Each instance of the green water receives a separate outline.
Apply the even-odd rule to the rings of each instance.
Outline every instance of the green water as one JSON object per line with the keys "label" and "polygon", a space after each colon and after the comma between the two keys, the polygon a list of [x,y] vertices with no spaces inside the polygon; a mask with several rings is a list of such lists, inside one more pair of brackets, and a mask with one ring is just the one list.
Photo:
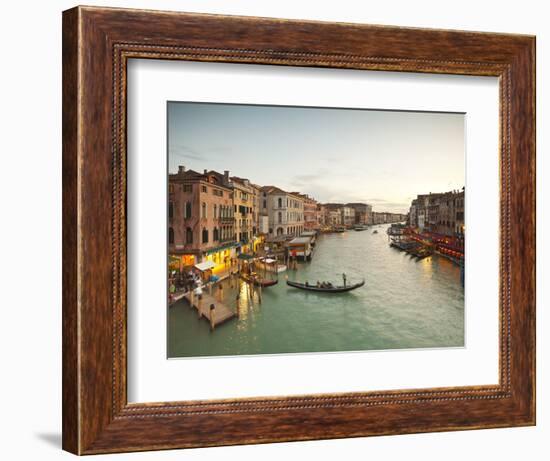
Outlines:
{"label": "green water", "polygon": [[[279,284],[262,290],[262,304],[258,302],[257,295],[250,298],[247,285],[239,281],[224,281],[224,302],[237,311],[236,294],[240,290],[239,317],[228,321],[211,332],[207,321],[198,319],[196,311],[183,300],[169,308],[168,321],[168,357],[180,357],[345,351],[464,346],[464,290],[461,285],[459,268],[444,258],[435,256],[419,261],[406,254],[389,247],[385,226],[377,226],[378,234],[373,234],[371,229],[361,232],[351,231],[341,234],[324,234],[318,238],[313,260],[299,265],[298,270],[290,270],[279,274]],[[317,294],[286,286],[285,279],[314,282],[328,280],[341,285],[341,272],[346,273],[349,284],[365,279],[366,285],[351,292],[339,294]]]}

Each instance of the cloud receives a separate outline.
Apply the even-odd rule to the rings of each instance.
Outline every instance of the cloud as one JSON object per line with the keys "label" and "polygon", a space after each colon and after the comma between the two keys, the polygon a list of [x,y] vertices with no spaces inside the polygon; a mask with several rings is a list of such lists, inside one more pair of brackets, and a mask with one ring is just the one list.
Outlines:
{"label": "cloud", "polygon": [[178,145],[173,145],[169,146],[169,157],[175,156],[195,160],[205,160],[206,158],[204,154],[188,146],[180,144],[176,144]]}

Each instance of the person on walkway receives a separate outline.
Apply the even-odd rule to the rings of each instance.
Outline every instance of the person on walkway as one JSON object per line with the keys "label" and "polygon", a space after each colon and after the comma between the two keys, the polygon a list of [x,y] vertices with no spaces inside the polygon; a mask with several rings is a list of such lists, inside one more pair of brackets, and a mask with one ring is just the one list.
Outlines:
{"label": "person on walkway", "polygon": [[215,304],[211,303],[213,304],[210,304],[210,320],[211,330],[213,331],[215,327]]}
{"label": "person on walkway", "polygon": [[200,284],[199,283],[194,291],[194,293],[197,297],[198,298],[197,305],[198,315],[200,319],[202,316],[202,295],[203,293],[202,288]]}

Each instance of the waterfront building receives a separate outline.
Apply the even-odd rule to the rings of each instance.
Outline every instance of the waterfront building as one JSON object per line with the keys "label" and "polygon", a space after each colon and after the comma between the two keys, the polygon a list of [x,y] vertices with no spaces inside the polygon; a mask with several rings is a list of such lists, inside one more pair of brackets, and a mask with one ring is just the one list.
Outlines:
{"label": "waterfront building", "polygon": [[269,230],[269,236],[279,236],[283,235],[292,236],[299,236],[304,229],[304,200],[300,195],[293,193],[287,192],[275,186],[264,186],[261,188],[260,207],[260,215],[268,216]]}
{"label": "waterfront building", "polygon": [[230,178],[233,189],[233,196],[234,218],[236,239],[240,246],[241,253],[250,253],[254,250],[253,245],[257,225],[254,210],[254,199],[255,191],[249,180],[233,176]]}
{"label": "waterfront building", "polygon": [[437,223],[434,227],[434,231],[441,234],[452,236],[457,236],[464,233],[464,191],[451,191],[440,195],[438,202]]}
{"label": "waterfront building", "polygon": [[429,199],[430,194],[421,194],[423,195],[418,195],[416,201],[417,201],[415,213],[416,215],[416,228],[421,232],[427,229],[428,221],[427,214]]}
{"label": "waterfront building", "polygon": [[256,252],[264,246],[265,239],[269,232],[268,223],[268,219],[260,214],[260,202],[262,193],[261,190],[261,186],[250,183],[253,192],[252,213],[253,227],[252,225],[253,239],[253,251]]}
{"label": "waterfront building", "polygon": [[215,264],[214,273],[226,267],[234,253],[236,247],[234,221],[233,192],[229,182],[228,173],[223,175],[214,171],[200,173],[193,170],[186,170],[184,166],[180,166],[177,174],[169,174],[168,233],[168,245],[171,263],[176,262],[180,269],[209,260]]}
{"label": "waterfront building", "polygon": [[372,206],[368,204],[364,203],[349,203],[345,205],[354,209],[355,215],[355,219],[354,224],[359,225],[368,225],[372,224]]}
{"label": "waterfront building", "polygon": [[332,227],[342,226],[342,215],[339,209],[328,209],[328,225]]}
{"label": "waterfront building", "polygon": [[403,222],[407,220],[407,215],[402,213],[380,212],[372,212],[373,220],[373,224],[381,224],[398,223]]}
{"label": "waterfront building", "polygon": [[303,199],[303,207],[304,229],[308,231],[320,229],[319,217],[318,204],[316,200],[306,194],[303,194],[296,192],[291,193],[298,196]]}
{"label": "waterfront building", "polygon": [[317,203],[316,218],[317,216],[318,224],[318,228],[320,229],[324,228],[328,226],[327,219],[327,210],[325,206],[323,204]]}
{"label": "waterfront building", "polygon": [[330,228],[339,227],[343,225],[342,214],[342,204],[336,203],[326,203],[322,204],[323,214],[323,219],[325,227]]}
{"label": "waterfront building", "polygon": [[353,226],[355,223],[355,209],[351,207],[347,206],[341,206],[340,210],[341,214],[341,219],[342,225],[349,228]]}
{"label": "waterfront building", "polygon": [[420,195],[412,201],[409,213],[410,217],[409,219],[411,227],[418,229],[420,232],[427,231],[444,235],[461,237],[464,233],[464,188],[460,191],[455,190],[441,193],[432,193]]}
{"label": "waterfront building", "polygon": [[415,199],[411,202],[411,205],[409,211],[409,218],[408,222],[409,226],[414,228],[418,227],[418,223],[417,210],[418,201],[419,200]]}

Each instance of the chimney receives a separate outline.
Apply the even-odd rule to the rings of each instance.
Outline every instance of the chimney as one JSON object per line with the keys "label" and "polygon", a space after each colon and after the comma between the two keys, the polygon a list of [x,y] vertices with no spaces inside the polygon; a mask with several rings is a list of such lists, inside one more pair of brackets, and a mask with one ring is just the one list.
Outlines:
{"label": "chimney", "polygon": [[185,171],[185,166],[181,165],[179,165],[178,170],[178,174],[183,174]]}
{"label": "chimney", "polygon": [[203,172],[204,175],[208,174],[207,173],[207,169],[204,169]]}
{"label": "chimney", "polygon": [[224,182],[225,184],[229,184],[229,175],[230,171],[228,170],[224,170]]}

